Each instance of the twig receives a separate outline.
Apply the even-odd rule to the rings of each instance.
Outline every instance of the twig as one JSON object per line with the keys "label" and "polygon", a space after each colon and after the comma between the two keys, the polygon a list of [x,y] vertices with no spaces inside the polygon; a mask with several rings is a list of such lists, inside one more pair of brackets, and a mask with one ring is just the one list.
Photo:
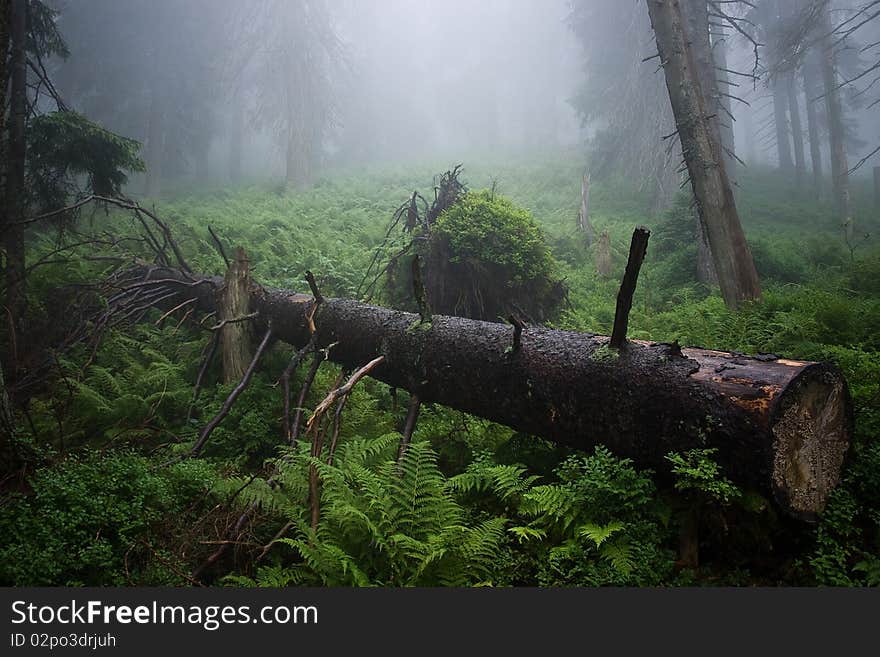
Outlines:
{"label": "twig", "polygon": [[283,404],[283,427],[285,437],[289,443],[292,437],[292,432],[290,420],[290,378],[307,354],[314,351],[316,337],[314,332],[308,344],[297,352],[293,357],[279,379],[282,384]]}
{"label": "twig", "polygon": [[198,297],[187,300],[181,303],[169,310],[160,317],[155,323],[156,326],[158,326],[168,317],[176,311],[190,304],[198,301]]}
{"label": "twig", "polygon": [[421,402],[420,397],[416,394],[411,394],[408,411],[400,441],[397,460],[398,466],[402,462],[416,426],[420,410]]}
{"label": "twig", "polygon": [[240,382],[232,391],[217,414],[204,428],[198,440],[189,453],[190,457],[198,456],[213,431],[222,421],[228,414],[236,400],[248,385],[256,368],[257,363],[269,343],[272,333],[272,328],[270,324],[252,360]]}
{"label": "twig", "polygon": [[223,259],[227,269],[230,267],[230,261],[226,254],[226,253],[221,241],[215,233],[210,225],[208,225],[208,231],[212,238],[217,248],[219,253]]}
{"label": "twig", "polygon": [[213,359],[218,347],[220,335],[219,333],[214,333],[208,346],[195,382],[194,390],[192,399],[188,408],[186,419],[188,423],[191,418],[194,406],[199,396],[203,380],[207,370],[210,364]]}
{"label": "twig", "polygon": [[238,323],[252,319],[253,319],[259,316],[259,312],[255,311],[253,312],[241,317],[225,319],[221,321],[215,325],[209,328],[209,330],[214,331],[218,331],[226,325],[234,323]]}

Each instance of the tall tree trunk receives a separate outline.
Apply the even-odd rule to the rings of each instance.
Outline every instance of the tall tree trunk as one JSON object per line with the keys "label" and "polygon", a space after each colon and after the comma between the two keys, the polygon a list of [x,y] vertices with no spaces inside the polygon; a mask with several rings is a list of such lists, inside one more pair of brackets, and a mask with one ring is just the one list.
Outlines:
{"label": "tall tree trunk", "polygon": [[[332,344],[327,357],[352,371],[383,355],[384,361],[370,373],[372,377],[417,396],[422,402],[444,404],[579,449],[590,449],[600,442],[619,455],[668,472],[667,453],[701,447],[718,448],[718,461],[732,480],[762,489],[792,515],[813,519],[821,511],[839,478],[852,433],[852,407],[845,380],[833,365],[795,361],[768,355],[757,357],[676,345],[629,341],[609,356],[608,337],[529,326],[521,332],[517,350],[511,349],[517,329],[505,324],[434,315],[429,324],[421,322],[419,315],[366,305],[352,300],[325,298],[314,313],[314,298],[287,290],[253,286],[250,305],[278,339],[300,348],[315,338],[318,349]],[[171,279],[181,282],[179,300],[197,296],[196,306],[207,313],[216,310],[216,289],[224,284],[220,277],[187,276],[169,267],[152,270],[152,277],[166,286]],[[129,271],[129,278],[146,279],[147,266]]]}
{"label": "tall tree trunk", "polygon": [[787,86],[781,75],[775,75],[772,82],[772,88],[774,115],[774,120],[779,168],[786,176],[791,177],[794,172],[794,166],[789,135],[789,126],[787,114],[788,99]]}
{"label": "tall tree trunk", "polygon": [[[11,344],[17,344],[20,353],[24,336],[21,329],[25,310],[25,248],[23,219],[25,207],[24,193],[26,152],[27,86],[26,42],[27,38],[27,0],[11,0],[10,22],[11,44],[11,79],[7,161],[5,206],[8,225],[4,227],[4,244],[6,252],[6,305],[8,313]],[[12,352],[10,360],[10,372],[12,380],[16,378],[17,361],[16,354]]]}
{"label": "tall tree trunk", "polygon": [[735,156],[736,152],[733,110],[731,99],[727,94],[731,93],[730,81],[727,71],[728,67],[727,54],[728,43],[725,25],[720,24],[711,24],[712,48],[712,59],[714,66],[714,73],[719,92],[718,102],[720,110],[718,118],[721,140],[724,151],[723,156],[728,177],[732,186],[736,187],[737,183],[738,162]]}
{"label": "tall tree trunk", "polygon": [[849,171],[842,103],[837,78],[837,61],[831,24],[830,9],[827,4],[822,7],[820,19],[819,31],[822,36],[820,44],[821,52],[821,64],[830,140],[832,183],[838,218],[844,230],[848,244],[852,245],[854,229],[850,198]]}
{"label": "tall tree trunk", "polygon": [[821,94],[821,84],[819,83],[817,70],[818,64],[816,55],[811,53],[808,57],[803,69],[803,79],[806,102],[808,128],[813,180],[813,197],[818,200],[822,193],[823,166],[822,162],[819,119],[816,105],[817,99]]}
{"label": "tall tree trunk", "polygon": [[791,119],[792,142],[794,147],[795,163],[795,178],[798,189],[802,189],[806,176],[806,166],[803,135],[798,94],[798,86],[796,82],[796,72],[786,78],[786,85],[788,90],[789,104],[789,111]]}
{"label": "tall tree trunk", "polygon": [[[715,60],[710,39],[710,29],[707,0],[686,0],[683,12],[685,17],[684,26],[689,51],[696,66],[701,88],[704,93],[708,115],[706,120],[718,145],[723,149],[724,145],[721,126],[723,110],[717,94],[718,90]],[[703,223],[698,203],[694,204],[695,233],[698,245],[697,254],[697,279],[707,285],[718,285],[718,279],[708,239],[707,230]],[[726,165],[729,158],[722,152],[722,158]]]}
{"label": "tall tree trunk", "polygon": [[722,294],[728,307],[737,308],[741,302],[760,298],[760,286],[752,257],[741,226],[732,190],[724,165],[719,142],[708,120],[707,104],[703,96],[699,77],[688,49],[680,0],[646,0],[656,39],[678,132],[695,196],[712,252]]}

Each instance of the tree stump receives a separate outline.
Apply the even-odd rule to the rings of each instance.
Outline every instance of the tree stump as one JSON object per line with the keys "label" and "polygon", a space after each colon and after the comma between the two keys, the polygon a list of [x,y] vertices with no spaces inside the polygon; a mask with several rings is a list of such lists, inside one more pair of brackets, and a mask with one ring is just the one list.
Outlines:
{"label": "tree stump", "polygon": [[235,251],[233,259],[226,273],[218,307],[218,319],[224,324],[220,327],[224,383],[228,383],[241,380],[253,356],[252,349],[252,337],[249,323],[245,318],[251,314],[250,303],[251,299],[249,261],[243,248],[239,247]]}

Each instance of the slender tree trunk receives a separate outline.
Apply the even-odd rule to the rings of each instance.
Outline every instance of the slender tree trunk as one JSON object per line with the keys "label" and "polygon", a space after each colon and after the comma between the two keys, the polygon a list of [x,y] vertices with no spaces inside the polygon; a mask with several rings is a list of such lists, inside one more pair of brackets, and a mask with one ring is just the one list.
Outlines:
{"label": "slender tree trunk", "polygon": [[821,86],[818,82],[817,75],[816,56],[812,53],[808,58],[803,70],[803,78],[806,103],[807,117],[813,180],[813,197],[818,200],[822,195],[823,169],[821,151],[820,131],[816,100],[821,94]]}
{"label": "slender tree trunk", "polygon": [[819,31],[823,37],[820,44],[821,52],[821,64],[830,140],[832,183],[838,218],[844,230],[847,243],[852,245],[854,229],[851,208],[848,161],[842,103],[837,77],[837,64],[831,25],[830,9],[826,4],[822,9]]}
{"label": "slender tree trunk", "polygon": [[728,307],[737,308],[741,302],[760,298],[760,286],[752,257],[741,226],[732,190],[724,165],[719,142],[707,118],[707,104],[703,96],[699,78],[687,46],[681,3],[677,0],[646,0],[665,74],[669,94],[683,151],[695,196],[712,252],[722,294]]}
{"label": "slender tree trunk", "polygon": [[[688,48],[696,67],[704,97],[707,101],[707,110],[709,114],[706,121],[712,131],[717,144],[723,149],[724,145],[721,126],[723,110],[719,101],[715,59],[710,40],[710,30],[707,0],[686,0],[683,12],[686,18],[684,26],[688,42]],[[698,245],[697,256],[697,279],[707,285],[716,285],[718,280],[705,226],[704,227],[698,202],[694,208],[695,233]],[[726,164],[731,158],[723,153],[722,158]]]}
{"label": "slender tree trunk", "polygon": [[[20,353],[24,336],[21,330],[25,309],[25,251],[24,226],[20,223],[24,216],[25,204],[24,192],[26,151],[27,87],[26,41],[27,37],[27,0],[11,0],[10,22],[11,44],[11,76],[6,183],[5,209],[8,225],[4,227],[4,244],[6,252],[6,304],[10,326],[10,342],[17,345]],[[18,363],[14,352],[10,359],[10,374],[14,381]]]}
{"label": "slender tree trunk", "polygon": [[778,75],[773,78],[772,92],[773,96],[774,118],[779,168],[786,176],[791,177],[794,172],[794,166],[789,135],[789,126],[787,114],[788,99],[787,86],[782,77]]}
{"label": "slender tree trunk", "polygon": [[796,83],[796,74],[792,74],[787,78],[786,85],[788,89],[789,103],[789,111],[791,119],[792,141],[794,147],[795,163],[795,178],[798,189],[801,189],[806,179],[806,166],[803,135],[798,94],[798,86]]}
{"label": "slender tree trunk", "polygon": [[723,155],[728,177],[732,186],[736,187],[737,183],[738,162],[735,156],[736,152],[733,109],[730,97],[725,95],[731,93],[731,89],[729,77],[726,71],[729,67],[727,60],[727,50],[728,46],[726,30],[723,24],[711,24],[712,40],[712,59],[714,66],[714,73],[719,92],[718,102],[720,110],[718,118],[721,140],[724,151]]}

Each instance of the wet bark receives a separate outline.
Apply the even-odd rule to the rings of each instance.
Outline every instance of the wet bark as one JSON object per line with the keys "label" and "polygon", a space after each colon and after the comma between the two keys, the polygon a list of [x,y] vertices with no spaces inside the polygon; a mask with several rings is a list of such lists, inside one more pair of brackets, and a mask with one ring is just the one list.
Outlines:
{"label": "wet bark", "polygon": [[806,102],[807,119],[813,180],[813,196],[816,200],[821,197],[822,189],[823,167],[822,162],[819,119],[816,105],[817,99],[821,94],[821,84],[818,83],[817,63],[815,55],[809,55],[803,70],[803,79]]}
{"label": "wet bark", "polygon": [[[421,322],[418,315],[376,307],[349,300],[328,298],[318,307],[314,320],[319,349],[334,343],[328,358],[351,370],[384,355],[384,361],[369,375],[391,386],[409,391],[425,403],[438,403],[585,451],[600,443],[641,465],[667,471],[666,453],[700,447],[715,447],[726,476],[744,485],[758,487],[796,518],[814,519],[837,482],[852,432],[852,409],[845,381],[832,365],[782,359],[771,355],[755,356],[631,340],[621,353],[608,348],[609,337],[532,326],[521,334],[520,349],[510,352],[514,326],[436,315],[429,324]],[[297,347],[307,344],[312,336],[308,325],[314,298],[288,290],[252,287],[251,306],[260,313],[260,322],[271,321],[275,337]],[[201,310],[214,311],[214,288],[223,284],[219,277],[201,279],[212,284],[194,286],[175,269],[152,270],[150,278],[181,280],[181,295],[198,295]],[[145,267],[131,274],[147,275]]]}

